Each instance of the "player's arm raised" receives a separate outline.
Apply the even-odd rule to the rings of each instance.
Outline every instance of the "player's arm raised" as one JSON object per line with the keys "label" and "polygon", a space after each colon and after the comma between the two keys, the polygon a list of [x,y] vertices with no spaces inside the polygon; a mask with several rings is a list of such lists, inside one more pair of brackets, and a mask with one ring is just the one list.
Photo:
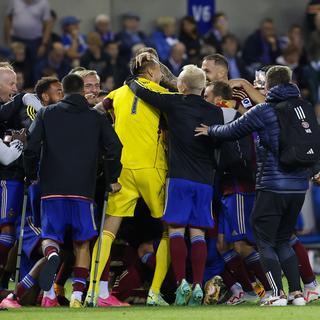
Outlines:
{"label": "player's arm raised", "polygon": [[141,99],[154,107],[159,109],[164,112],[165,112],[169,111],[172,107],[172,99],[167,98],[171,96],[174,94],[166,93],[161,93],[150,90],[146,88],[142,85],[136,80],[132,80],[127,83],[127,84],[137,97]]}

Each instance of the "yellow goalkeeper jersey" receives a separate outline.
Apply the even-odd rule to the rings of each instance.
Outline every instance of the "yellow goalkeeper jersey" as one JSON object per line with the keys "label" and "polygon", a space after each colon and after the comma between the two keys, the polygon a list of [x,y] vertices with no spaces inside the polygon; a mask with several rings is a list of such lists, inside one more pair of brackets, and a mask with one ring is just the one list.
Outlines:
{"label": "yellow goalkeeper jersey", "polygon": [[[166,149],[163,130],[160,129],[160,111],[136,97],[126,84],[125,85],[109,93],[105,99],[112,100],[115,119],[115,130],[123,146],[121,161],[124,168],[133,169],[141,169],[150,168],[167,169],[167,161],[165,151]],[[149,89],[159,92],[168,92],[168,90],[157,84],[149,80],[142,78],[138,78],[139,82]]]}

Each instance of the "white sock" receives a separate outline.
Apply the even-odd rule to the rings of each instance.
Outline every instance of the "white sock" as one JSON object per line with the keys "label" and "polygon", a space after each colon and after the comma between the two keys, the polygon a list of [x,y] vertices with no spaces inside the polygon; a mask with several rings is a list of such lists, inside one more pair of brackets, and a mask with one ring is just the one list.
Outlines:
{"label": "white sock", "polygon": [[318,286],[318,284],[316,280],[315,280],[310,283],[304,285],[305,288],[313,288]]}
{"label": "white sock", "polygon": [[76,291],[72,292],[72,294],[71,299],[74,300],[82,301],[82,298],[83,292],[79,291]]}
{"label": "white sock", "polygon": [[100,281],[99,284],[99,297],[103,299],[104,299],[108,298],[110,294],[109,295],[108,281]]}
{"label": "white sock", "polygon": [[54,288],[53,284],[50,289],[48,291],[44,291],[43,297],[47,297],[51,299],[55,299],[56,297],[54,289]]}
{"label": "white sock", "polygon": [[48,256],[48,260],[53,256],[59,256],[57,252],[53,252]]}
{"label": "white sock", "polygon": [[14,294],[12,293],[11,293],[5,298],[12,299],[14,298]]}
{"label": "white sock", "polygon": [[238,296],[240,292],[244,291],[243,290],[240,284],[239,283],[235,283],[230,289],[233,294],[233,295]]}

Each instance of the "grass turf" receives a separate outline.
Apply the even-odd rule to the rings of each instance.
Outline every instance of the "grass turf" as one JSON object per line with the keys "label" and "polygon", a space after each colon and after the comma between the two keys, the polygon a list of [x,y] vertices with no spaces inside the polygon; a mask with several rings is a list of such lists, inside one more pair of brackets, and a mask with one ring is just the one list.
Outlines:
{"label": "grass turf", "polygon": [[[288,307],[261,307],[252,303],[248,303],[235,306],[220,305],[195,307],[178,307],[174,306],[166,307],[157,307],[135,306],[124,308],[94,308],[72,309],[65,307],[47,309],[39,307],[24,307],[20,309],[13,309],[6,311],[0,311],[0,320],[98,320],[194,320],[290,320],[302,320],[306,319],[311,320],[315,319],[319,320],[320,299],[306,306],[302,307],[286,306]],[[66,286],[67,292],[71,293],[71,281],[67,281]],[[283,282],[285,291],[287,291],[287,282],[284,277]],[[320,276],[318,275],[317,280],[320,284]]]}
{"label": "grass turf", "polygon": [[0,311],[0,320],[32,320],[37,319],[42,320],[65,320],[69,319],[76,320],[101,320],[99,319],[108,320],[123,320],[127,319],[140,320],[176,320],[180,319],[187,320],[217,320],[215,319],[224,320],[232,319],[241,320],[245,319],[250,320],[279,319],[283,320],[292,319],[306,319],[310,320],[319,318],[320,301],[311,304],[305,307],[295,307],[291,306],[285,307],[261,307],[250,304],[246,304],[235,306],[219,306],[185,307],[131,307],[127,308],[89,309],[82,309],[78,310],[66,308],[47,309],[26,307],[27,308],[5,311]]}

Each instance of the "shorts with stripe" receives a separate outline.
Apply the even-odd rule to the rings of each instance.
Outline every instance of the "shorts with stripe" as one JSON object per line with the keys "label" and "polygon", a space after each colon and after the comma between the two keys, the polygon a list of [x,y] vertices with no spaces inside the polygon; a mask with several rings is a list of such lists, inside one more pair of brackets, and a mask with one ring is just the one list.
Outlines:
{"label": "shorts with stripe", "polygon": [[18,181],[12,180],[0,180],[0,192],[1,196],[0,213],[0,227],[9,224],[14,224],[17,218],[17,217],[21,215],[23,201],[24,187],[23,183]]}
{"label": "shorts with stripe", "polygon": [[[41,229],[34,226],[33,220],[32,216],[28,215],[25,219],[25,224],[24,229],[22,246],[22,250],[26,256],[30,259],[33,253],[34,253],[34,249],[40,244],[41,240]],[[16,227],[16,239],[19,239],[20,233],[20,227],[21,223],[20,219],[17,220],[19,220]]]}
{"label": "shorts with stripe", "polygon": [[65,233],[67,228],[70,227],[72,231],[73,240],[78,241],[87,241],[97,236],[97,230],[95,222],[95,214],[93,201],[76,197],[64,197],[46,197],[41,199],[41,216],[42,238],[45,239],[50,239],[63,244]]}
{"label": "shorts with stripe", "polygon": [[198,228],[213,228],[214,224],[212,210],[213,187],[210,185],[178,178],[168,178],[167,183],[166,200],[163,220],[168,224],[183,226],[188,226]]}
{"label": "shorts with stripe", "polygon": [[251,243],[255,243],[255,242],[250,222],[250,218],[252,211],[254,203],[255,197],[255,193],[239,193],[241,192],[222,197],[221,201],[222,205],[221,211],[219,215],[219,233],[225,235],[225,240],[229,243],[233,243],[237,241],[244,240],[248,241]]}

